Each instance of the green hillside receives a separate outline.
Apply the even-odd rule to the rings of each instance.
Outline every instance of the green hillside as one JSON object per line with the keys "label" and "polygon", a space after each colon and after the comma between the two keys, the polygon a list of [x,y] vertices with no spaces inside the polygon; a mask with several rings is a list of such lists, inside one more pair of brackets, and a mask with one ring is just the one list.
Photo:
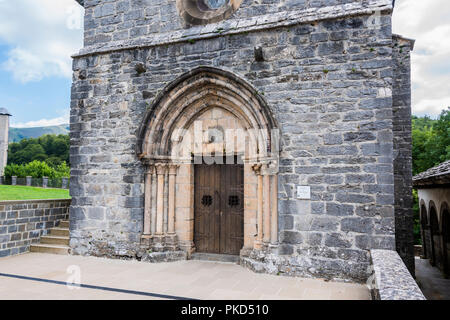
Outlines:
{"label": "green hillside", "polygon": [[9,142],[18,142],[25,138],[37,138],[43,135],[48,134],[57,134],[55,135],[64,134],[69,134],[69,125],[60,125],[58,126],[39,127],[27,128],[9,128]]}

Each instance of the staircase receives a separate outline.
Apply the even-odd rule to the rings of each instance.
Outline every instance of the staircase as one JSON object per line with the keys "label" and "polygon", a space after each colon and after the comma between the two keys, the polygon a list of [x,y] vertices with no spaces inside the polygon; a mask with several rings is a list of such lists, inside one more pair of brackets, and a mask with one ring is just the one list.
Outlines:
{"label": "staircase", "polygon": [[69,232],[69,221],[61,221],[58,227],[50,229],[50,235],[42,236],[39,244],[31,244],[30,249],[31,252],[47,253],[56,254],[67,255],[69,251],[69,239],[70,241]]}

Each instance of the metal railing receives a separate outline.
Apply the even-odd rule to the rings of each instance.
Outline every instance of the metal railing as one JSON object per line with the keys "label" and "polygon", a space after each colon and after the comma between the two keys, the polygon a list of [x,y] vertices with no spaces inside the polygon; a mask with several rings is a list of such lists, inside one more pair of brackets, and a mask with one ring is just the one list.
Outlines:
{"label": "metal railing", "polygon": [[61,178],[50,179],[47,177],[38,178],[34,178],[29,176],[24,178],[22,177],[11,176],[13,177],[0,176],[0,184],[7,185],[31,186],[35,187],[52,188],[69,189],[70,179],[65,177]]}

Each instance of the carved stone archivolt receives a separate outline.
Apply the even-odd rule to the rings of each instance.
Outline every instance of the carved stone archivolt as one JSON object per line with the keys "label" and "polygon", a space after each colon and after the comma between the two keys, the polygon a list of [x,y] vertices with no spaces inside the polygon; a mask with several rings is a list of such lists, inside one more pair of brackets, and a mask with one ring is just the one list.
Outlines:
{"label": "carved stone archivolt", "polygon": [[199,158],[205,162],[225,157],[232,159],[241,159],[244,166],[244,250],[261,249],[278,243],[277,181],[279,134],[276,122],[264,99],[258,94],[256,89],[233,74],[219,69],[205,67],[193,70],[170,85],[156,98],[141,127],[138,154],[147,167],[145,178],[145,203],[143,243],[150,245],[157,251],[179,248],[187,251],[194,250],[193,236],[194,222],[194,186],[193,175],[195,159]]}

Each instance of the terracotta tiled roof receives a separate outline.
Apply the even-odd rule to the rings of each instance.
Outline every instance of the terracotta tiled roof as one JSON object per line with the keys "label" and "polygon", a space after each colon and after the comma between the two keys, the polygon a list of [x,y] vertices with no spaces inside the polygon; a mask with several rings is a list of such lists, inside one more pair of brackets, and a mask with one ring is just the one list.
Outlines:
{"label": "terracotta tiled roof", "polygon": [[450,184],[450,160],[440,164],[421,173],[413,177],[413,182],[414,186],[426,186],[435,185]]}

